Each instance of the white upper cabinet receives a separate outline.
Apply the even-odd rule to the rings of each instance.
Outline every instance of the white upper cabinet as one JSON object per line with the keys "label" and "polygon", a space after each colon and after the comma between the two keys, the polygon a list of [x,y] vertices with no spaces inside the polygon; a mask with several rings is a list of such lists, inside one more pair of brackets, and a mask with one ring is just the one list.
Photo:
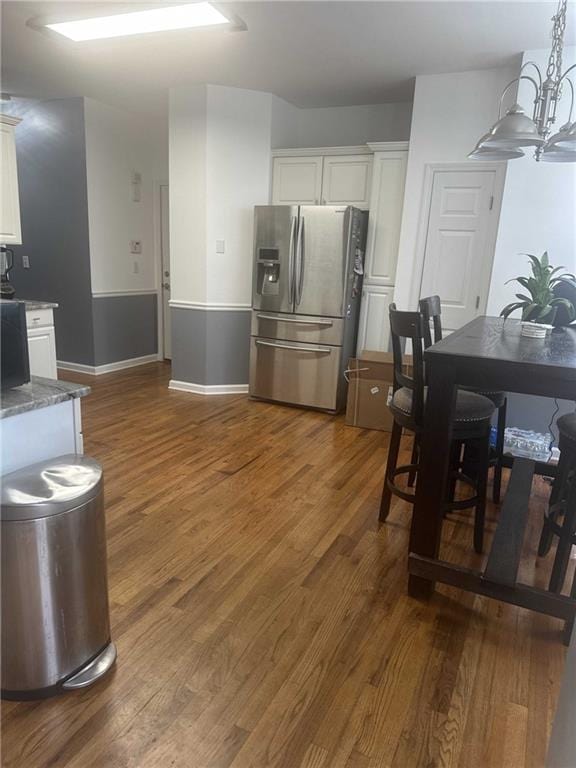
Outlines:
{"label": "white upper cabinet", "polygon": [[275,157],[273,167],[272,204],[276,205],[289,204],[305,204],[314,205],[320,203],[322,187],[322,174],[323,160],[322,156],[311,156],[309,157]]}
{"label": "white upper cabinet", "polygon": [[282,154],[273,158],[272,204],[343,205],[353,205],[362,209],[369,209],[372,180],[372,153],[365,148],[358,147],[332,148],[320,148],[317,155],[308,150],[300,156],[297,149],[292,156],[289,150],[279,150]]}
{"label": "white upper cabinet", "polygon": [[372,166],[372,155],[359,155],[329,156],[324,157],[324,161],[322,181],[322,204],[329,205],[352,205],[361,209],[368,209],[370,205]]}
{"label": "white upper cabinet", "polygon": [[370,215],[368,225],[367,248],[365,270],[365,280],[377,285],[394,285],[399,243],[406,171],[407,151],[384,151],[374,153]]}
{"label": "white upper cabinet", "polygon": [[0,244],[22,244],[21,236],[20,213],[15,139],[14,128],[21,120],[8,116],[0,115],[0,160],[2,168],[1,174],[0,221]]}

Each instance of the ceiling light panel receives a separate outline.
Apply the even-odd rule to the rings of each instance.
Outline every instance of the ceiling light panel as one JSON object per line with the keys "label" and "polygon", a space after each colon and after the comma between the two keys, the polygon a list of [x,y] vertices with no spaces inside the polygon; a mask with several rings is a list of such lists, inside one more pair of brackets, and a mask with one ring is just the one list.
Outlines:
{"label": "ceiling light panel", "polygon": [[199,2],[190,4],[158,8],[150,10],[84,19],[72,21],[46,24],[47,28],[77,42],[173,30],[226,24],[230,24],[230,20],[208,2]]}

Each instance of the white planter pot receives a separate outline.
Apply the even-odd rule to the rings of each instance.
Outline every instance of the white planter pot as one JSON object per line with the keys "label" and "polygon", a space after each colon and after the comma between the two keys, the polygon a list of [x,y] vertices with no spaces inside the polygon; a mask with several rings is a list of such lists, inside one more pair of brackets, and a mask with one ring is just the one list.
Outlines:
{"label": "white planter pot", "polygon": [[545,324],[541,324],[533,322],[522,322],[522,326],[521,335],[525,337],[541,339],[545,338],[548,332],[552,330],[553,326]]}

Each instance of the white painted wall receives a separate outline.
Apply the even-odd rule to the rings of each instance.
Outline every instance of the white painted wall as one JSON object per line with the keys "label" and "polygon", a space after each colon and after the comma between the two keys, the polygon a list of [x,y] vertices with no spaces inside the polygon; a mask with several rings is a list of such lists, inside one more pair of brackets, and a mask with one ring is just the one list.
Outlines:
{"label": "white painted wall", "polygon": [[[552,263],[565,266],[571,272],[576,272],[576,164],[536,163],[529,149],[525,158],[509,161],[508,166],[487,313],[497,315],[505,305],[514,300],[519,287],[515,284],[505,285],[506,281],[519,275],[526,274],[529,269],[525,252],[539,255],[547,249]],[[531,114],[534,90],[530,83],[522,81],[518,94],[518,101],[527,113]],[[560,128],[567,121],[570,101],[569,90],[565,89],[564,97],[559,106],[556,128]],[[534,61],[545,72],[548,54],[547,50],[525,52],[523,61]],[[566,68],[576,62],[576,47],[564,48],[564,64]]]}
{"label": "white painted wall", "polygon": [[[272,100],[270,94],[218,86],[207,86],[207,167],[206,188],[207,210],[207,296],[210,303],[250,306],[251,302],[251,287],[254,205],[268,203],[271,158],[270,151]],[[225,254],[216,253],[216,240],[224,240]]]}
{"label": "white painted wall", "polygon": [[303,146],[299,142],[299,114],[301,110],[293,105],[278,97],[273,95],[272,100],[271,135],[271,149],[299,146]]}
{"label": "white painted wall", "polygon": [[[418,232],[422,215],[424,174],[426,164],[437,162],[464,162],[480,136],[485,133],[496,118],[501,90],[517,74],[513,68],[433,75],[417,76],[416,81],[410,137],[410,141],[395,293],[394,300],[401,309],[414,308],[418,301],[424,254],[417,252]],[[474,160],[469,165],[474,168]]]}
{"label": "white painted wall", "polygon": [[298,108],[277,97],[273,97],[272,122],[272,148],[357,145],[372,141],[388,141],[407,140],[410,135],[410,124],[412,108],[411,102],[391,103],[358,106],[319,108]]}
{"label": "white painted wall", "polygon": [[203,303],[207,302],[206,219],[207,204],[206,195],[206,175],[207,85],[171,88],[169,100],[169,167],[171,296],[172,301],[192,301]]}
{"label": "white painted wall", "polygon": [[[172,300],[202,304],[251,305],[252,244],[253,236],[253,207],[268,202],[271,155],[270,151],[272,96],[266,93],[209,85],[172,88],[170,96],[170,217]],[[225,253],[216,252],[216,240],[224,241]]]}
{"label": "white painted wall", "polygon": [[[166,140],[161,127],[136,115],[86,97],[84,104],[85,116],[87,181],[92,293],[96,294],[106,292],[126,292],[156,289],[158,279],[155,261],[153,191],[153,182],[167,178],[166,155]],[[131,179],[133,171],[138,171],[142,176],[141,202],[133,202],[131,195]],[[130,240],[141,240],[142,255],[134,255],[130,253]],[[138,274],[134,272],[134,262],[138,263]]]}

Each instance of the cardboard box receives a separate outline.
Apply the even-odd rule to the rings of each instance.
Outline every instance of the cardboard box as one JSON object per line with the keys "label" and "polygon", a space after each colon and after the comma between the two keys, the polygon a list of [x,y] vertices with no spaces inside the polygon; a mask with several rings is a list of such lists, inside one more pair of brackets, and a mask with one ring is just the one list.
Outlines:
{"label": "cardboard box", "polygon": [[[346,416],[346,425],[391,432],[393,424],[393,417],[388,407],[393,391],[393,354],[386,352],[364,351],[359,358],[352,358],[349,362],[347,374],[349,380]],[[406,355],[405,372],[409,375],[411,369],[410,365],[411,359]]]}

